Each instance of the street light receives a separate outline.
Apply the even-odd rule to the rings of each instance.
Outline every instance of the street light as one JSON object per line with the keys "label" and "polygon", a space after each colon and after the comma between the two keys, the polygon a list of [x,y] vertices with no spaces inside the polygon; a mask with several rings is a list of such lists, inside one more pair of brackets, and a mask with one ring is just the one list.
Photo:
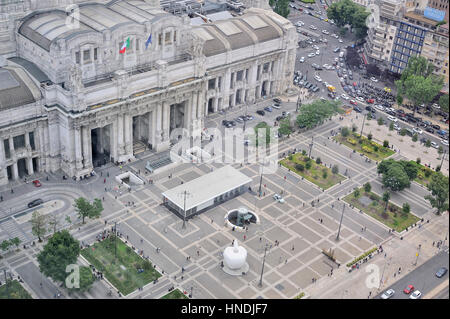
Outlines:
{"label": "street light", "polygon": [[186,198],[187,196],[191,196],[191,194],[185,190],[184,192],[179,194],[180,195],[184,195],[184,199],[183,214],[183,220],[182,229],[185,229],[186,227],[185,222],[186,224]]}
{"label": "street light", "polygon": [[341,216],[340,221],[338,232],[336,239],[337,242],[339,239],[341,227],[344,214],[345,208],[345,204],[343,204],[343,208]]}
{"label": "street light", "polygon": [[313,145],[313,137],[315,136],[312,136],[311,139],[311,143],[309,145],[310,148],[309,152],[309,156],[307,157],[311,158],[311,154]]}
{"label": "street light", "polygon": [[264,253],[263,262],[261,271],[260,280],[258,286],[261,287],[262,287],[262,280],[264,269],[266,255],[268,247],[268,245],[266,242]]}

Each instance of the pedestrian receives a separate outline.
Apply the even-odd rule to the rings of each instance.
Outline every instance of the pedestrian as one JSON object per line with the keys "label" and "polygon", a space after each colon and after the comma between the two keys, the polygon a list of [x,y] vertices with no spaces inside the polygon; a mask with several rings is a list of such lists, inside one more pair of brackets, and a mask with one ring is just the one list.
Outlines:
{"label": "pedestrian", "polygon": [[433,240],[432,246],[434,247],[435,246],[435,242]]}
{"label": "pedestrian", "polygon": [[260,243],[262,241],[262,237],[260,237],[259,239]]}
{"label": "pedestrian", "polygon": [[200,254],[199,250],[197,250],[197,256],[201,255]]}
{"label": "pedestrian", "polygon": [[294,245],[293,245],[291,250],[294,251],[295,247],[294,249]]}
{"label": "pedestrian", "polygon": [[285,264],[287,264],[288,260],[287,258],[285,261]]}
{"label": "pedestrian", "polygon": [[246,239],[246,235],[243,236],[244,242]]}

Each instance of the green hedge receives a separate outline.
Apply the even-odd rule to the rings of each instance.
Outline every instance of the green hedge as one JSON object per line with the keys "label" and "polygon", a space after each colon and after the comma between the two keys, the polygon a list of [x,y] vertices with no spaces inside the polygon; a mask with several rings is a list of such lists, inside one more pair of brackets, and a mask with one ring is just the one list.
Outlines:
{"label": "green hedge", "polygon": [[305,293],[303,292],[301,293],[295,297],[293,298],[296,299],[302,299],[305,295]]}
{"label": "green hedge", "polygon": [[301,2],[306,3],[315,3],[315,0],[300,0]]}
{"label": "green hedge", "polygon": [[346,265],[348,267],[350,267],[359,261],[363,259],[369,255],[374,252],[379,248],[377,247],[375,247],[361,255],[355,259],[351,262]]}

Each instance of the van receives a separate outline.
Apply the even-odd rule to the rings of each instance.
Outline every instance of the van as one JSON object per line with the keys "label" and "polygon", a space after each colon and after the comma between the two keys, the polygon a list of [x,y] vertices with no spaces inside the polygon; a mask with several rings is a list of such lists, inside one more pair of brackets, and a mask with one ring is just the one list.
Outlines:
{"label": "van", "polygon": [[339,58],[343,58],[344,56],[344,52],[341,51],[339,54]]}

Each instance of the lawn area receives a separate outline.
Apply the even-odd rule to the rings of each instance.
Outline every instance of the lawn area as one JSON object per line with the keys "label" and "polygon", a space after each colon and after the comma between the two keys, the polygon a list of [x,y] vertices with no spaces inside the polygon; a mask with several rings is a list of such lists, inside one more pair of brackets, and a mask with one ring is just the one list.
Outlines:
{"label": "lawn area", "polygon": [[385,204],[380,196],[372,192],[366,193],[363,188],[361,188],[359,197],[355,198],[354,193],[347,195],[343,200],[383,223],[395,231],[400,232],[419,221],[420,219],[411,213],[405,214],[403,213],[401,208],[390,202],[388,205],[387,213],[383,215]]}
{"label": "lawn area", "polygon": [[359,134],[352,132],[349,136],[345,137],[340,134],[332,138],[337,141],[356,151],[365,155],[369,158],[376,161],[380,161],[390,156],[395,153],[392,149],[386,148],[379,144],[373,141],[369,141],[364,135],[362,138],[362,143],[359,143]]}
{"label": "lawn area", "polygon": [[81,251],[82,256],[86,258],[90,263],[103,272],[106,277],[124,296],[143,286],[153,281],[161,276],[153,267],[149,261],[145,260],[138,255],[119,238],[117,238],[117,258],[115,261],[114,236],[111,236],[100,242],[95,243],[93,246],[86,248]]}
{"label": "lawn area", "polygon": [[6,285],[4,284],[0,286],[0,299],[32,299],[31,295],[27,292],[17,280],[12,280],[14,281],[8,281],[8,295],[7,292]]}
{"label": "lawn area", "polygon": [[176,289],[174,290],[160,298],[161,299],[190,299],[178,289]]}
{"label": "lawn area", "polygon": [[427,186],[431,180],[433,176],[436,172],[433,170],[429,168],[422,165],[418,164],[419,168],[417,176],[414,180],[415,181],[422,185]]}
{"label": "lawn area", "polygon": [[315,0],[300,0],[300,2],[307,3],[315,3]]}
{"label": "lawn area", "polygon": [[[339,174],[333,174],[331,169],[321,164],[317,164],[314,160],[310,160],[311,168],[307,169],[306,164],[308,157],[299,153],[293,154],[291,160],[289,156],[280,161],[281,165],[287,168],[308,180],[323,189],[327,189],[340,182],[341,181],[345,180],[345,177]],[[299,170],[300,167],[298,165],[305,167],[303,171]],[[327,173],[324,179],[324,171]]]}

